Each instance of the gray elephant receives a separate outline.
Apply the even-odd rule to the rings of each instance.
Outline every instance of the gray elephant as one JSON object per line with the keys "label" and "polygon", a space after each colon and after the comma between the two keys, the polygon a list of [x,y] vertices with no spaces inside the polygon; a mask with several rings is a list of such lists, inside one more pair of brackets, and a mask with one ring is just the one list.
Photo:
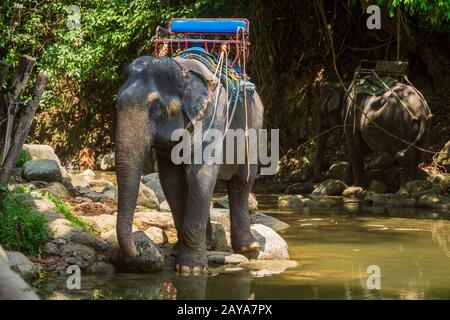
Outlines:
{"label": "gray elephant", "polygon": [[[421,152],[413,146],[422,147],[431,125],[431,113],[425,100],[412,86],[397,82],[391,89],[398,97],[388,91],[381,95],[372,95],[364,93],[358,93],[354,99],[346,95],[345,89],[339,83],[326,83],[320,86],[318,96],[319,119],[318,124],[318,132],[324,132],[332,127],[345,124],[345,137],[349,159],[352,169],[355,185],[366,187],[367,183],[364,172],[363,157],[371,151],[384,152],[391,154],[402,167],[402,171],[399,191],[403,191],[405,182],[415,179],[417,168],[421,158]],[[318,138],[317,148],[314,166],[315,181],[322,178],[321,170],[329,132]],[[404,101],[403,105],[399,100]]]}
{"label": "gray elephant", "polygon": [[[124,76],[126,80],[118,93],[117,107],[116,148],[116,166],[118,186],[118,208],[117,229],[118,241],[123,254],[130,259],[135,259],[139,255],[132,236],[132,226],[140,180],[145,160],[153,148],[156,152],[159,174],[163,190],[172,212],[178,236],[176,267],[182,273],[203,273],[207,267],[206,247],[211,198],[217,179],[226,180],[230,204],[231,236],[232,249],[236,252],[250,252],[259,250],[259,244],[250,233],[250,219],[248,211],[248,197],[257,173],[257,165],[235,164],[210,164],[203,162],[199,164],[174,164],[171,157],[172,150],[178,142],[171,140],[171,135],[175,130],[191,128],[196,125],[203,124],[203,128],[210,127],[224,132],[226,128],[228,109],[225,88],[203,64],[194,60],[159,57],[144,56],[135,60],[126,68]],[[248,96],[248,128],[262,129],[263,113],[263,105],[257,93]],[[242,101],[238,102],[233,119],[229,125],[230,129],[245,128],[245,114]],[[216,86],[220,86],[220,92],[216,106]],[[207,147],[207,143],[203,143],[202,148]]]}

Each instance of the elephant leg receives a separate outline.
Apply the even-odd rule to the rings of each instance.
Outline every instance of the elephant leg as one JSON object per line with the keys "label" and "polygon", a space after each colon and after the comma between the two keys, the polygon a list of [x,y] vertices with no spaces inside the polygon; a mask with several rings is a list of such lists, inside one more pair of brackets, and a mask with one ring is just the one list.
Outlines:
{"label": "elephant leg", "polygon": [[346,135],[347,147],[349,155],[350,162],[352,169],[354,180],[355,185],[363,187],[367,187],[367,183],[364,171],[363,156],[364,158],[364,143],[359,133],[354,134],[351,132],[347,132]]}
{"label": "elephant leg", "polygon": [[210,208],[210,204],[218,173],[218,165],[205,165],[191,165],[186,167],[186,177],[187,189],[185,211],[182,228],[182,234],[177,261],[177,270],[183,273],[190,273],[191,271],[195,273],[205,272],[207,267],[206,244],[207,227],[209,220]]}
{"label": "elephant leg", "polygon": [[233,176],[227,183],[227,188],[230,206],[230,221],[231,243],[234,252],[242,253],[256,251],[259,249],[259,244],[252,235],[250,229],[250,220],[248,199],[251,188],[254,181],[254,174],[248,182],[240,176]]}
{"label": "elephant leg", "polygon": [[185,171],[183,167],[179,165],[174,165],[169,158],[163,155],[157,155],[157,159],[159,168],[159,172],[160,182],[174,219],[175,227],[177,231],[178,242],[175,244],[173,252],[176,256],[182,233],[182,229],[185,207],[185,200],[184,196],[187,189]]}
{"label": "elephant leg", "polygon": [[406,152],[404,156],[397,160],[402,168],[400,180],[400,187],[397,193],[407,193],[406,187],[406,183],[416,179],[417,171],[417,167],[420,161],[420,153],[415,150],[411,149]]}

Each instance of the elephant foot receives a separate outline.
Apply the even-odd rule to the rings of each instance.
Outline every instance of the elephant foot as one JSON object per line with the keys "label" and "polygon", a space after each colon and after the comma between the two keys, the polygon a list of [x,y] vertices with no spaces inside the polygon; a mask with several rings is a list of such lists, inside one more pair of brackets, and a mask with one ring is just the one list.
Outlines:
{"label": "elephant foot", "polygon": [[233,238],[232,243],[232,247],[234,252],[237,253],[245,253],[256,252],[259,250],[260,246],[259,242],[251,235],[250,235],[245,238],[238,239],[234,240]]}
{"label": "elephant foot", "polygon": [[207,268],[208,268],[206,255],[198,255],[190,253],[183,253],[183,250],[180,250],[177,257],[176,264],[176,271],[182,275],[197,274],[207,273]]}

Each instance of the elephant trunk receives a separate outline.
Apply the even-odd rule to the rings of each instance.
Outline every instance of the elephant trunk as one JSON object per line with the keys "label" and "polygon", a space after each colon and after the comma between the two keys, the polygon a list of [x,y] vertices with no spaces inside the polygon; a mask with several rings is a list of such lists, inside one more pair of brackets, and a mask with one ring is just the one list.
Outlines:
{"label": "elephant trunk", "polygon": [[137,107],[125,108],[119,104],[117,113],[116,150],[116,171],[118,187],[118,204],[117,227],[117,236],[119,245],[123,253],[129,257],[136,257],[137,251],[132,234],[132,228],[135,208],[136,206],[145,155],[151,146],[151,132],[148,119],[148,112]]}

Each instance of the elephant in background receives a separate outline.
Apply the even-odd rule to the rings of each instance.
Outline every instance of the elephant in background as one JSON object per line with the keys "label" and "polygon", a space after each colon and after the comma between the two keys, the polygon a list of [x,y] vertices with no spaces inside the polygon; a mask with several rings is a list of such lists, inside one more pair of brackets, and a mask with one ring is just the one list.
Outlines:
{"label": "elephant in background", "polygon": [[[320,86],[318,96],[318,103],[319,119],[317,128],[319,133],[323,132],[337,125],[344,125],[347,111],[350,107],[344,129],[348,155],[352,170],[355,186],[368,187],[364,171],[363,157],[371,151],[390,153],[402,167],[402,171],[399,191],[404,191],[404,183],[415,179],[418,165],[421,159],[421,152],[413,146],[423,147],[431,125],[431,114],[426,103],[413,87],[397,82],[391,89],[408,106],[409,112],[389,90],[382,95],[374,96],[363,93],[358,93],[353,101],[346,93],[344,88],[339,83],[326,83]],[[314,165],[314,176],[316,181],[321,179],[321,168],[329,132],[318,137],[317,150]],[[348,105],[355,103],[357,108]],[[389,133],[384,132],[378,128],[382,128]]]}
{"label": "elephant in background", "polygon": [[[250,232],[250,217],[248,211],[248,197],[257,174],[257,165],[235,164],[174,164],[171,158],[171,151],[179,141],[171,141],[171,135],[176,130],[190,128],[189,124],[203,124],[203,128],[210,127],[224,132],[227,121],[227,98],[225,88],[205,66],[197,61],[161,57],[143,56],[135,60],[126,68],[124,76],[126,80],[119,91],[117,105],[116,150],[116,167],[118,186],[118,208],[117,229],[118,241],[122,252],[131,262],[139,256],[132,234],[132,225],[140,181],[144,166],[144,161],[154,149],[156,154],[161,185],[172,212],[178,237],[176,267],[180,273],[200,273],[205,271],[207,266],[206,245],[211,200],[216,181],[220,179],[226,181],[230,204],[231,238],[232,249],[236,252],[247,252],[258,251],[259,244]],[[248,99],[248,128],[262,129],[263,115],[263,104],[255,91]],[[234,117],[229,125],[230,129],[244,129],[246,116],[241,100],[237,105]],[[215,86],[220,86],[217,108],[214,108],[216,99]],[[205,140],[201,145],[203,149],[209,146]]]}

